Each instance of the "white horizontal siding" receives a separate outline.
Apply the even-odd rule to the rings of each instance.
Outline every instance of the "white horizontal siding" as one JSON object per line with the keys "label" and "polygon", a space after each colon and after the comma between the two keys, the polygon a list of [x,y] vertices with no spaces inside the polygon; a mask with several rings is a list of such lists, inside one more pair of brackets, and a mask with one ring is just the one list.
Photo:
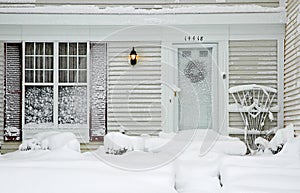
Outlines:
{"label": "white horizontal siding", "polygon": [[300,9],[300,0],[288,0],[286,9],[287,11],[286,38],[285,36],[285,55],[284,78],[284,115],[285,125],[292,123],[300,130],[300,34],[299,30],[300,26],[298,18],[300,14],[299,15]]}
{"label": "white horizontal siding", "polygon": [[[107,50],[108,58],[108,116],[107,127],[108,131],[117,131],[122,128],[132,134],[144,132],[155,133],[161,130],[161,84],[158,82],[161,78],[161,48],[160,43],[156,42],[109,42]],[[129,65],[128,60],[128,56],[133,46],[138,54],[139,58],[138,63],[134,66]]]}
{"label": "white horizontal siding", "polygon": [[4,82],[4,64],[5,60],[4,55],[4,43],[2,42],[0,42],[0,141],[1,145],[3,142],[3,138],[4,120],[4,86],[3,88]]}
{"label": "white horizontal siding", "polygon": [[[235,86],[246,84],[257,84],[266,86],[271,87],[277,89],[277,82],[278,84],[277,75],[277,41],[269,40],[253,40],[249,41],[229,41],[229,88]],[[233,112],[229,112],[229,127],[244,128],[244,124],[239,113]],[[277,116],[275,112],[275,120],[272,122],[266,122],[266,127],[274,127],[278,125],[276,120]],[[229,103],[234,103],[234,102],[231,96],[229,96]],[[274,104],[278,101],[275,99]]]}
{"label": "white horizontal siding", "polygon": [[226,0],[222,1],[218,0],[166,0],[134,0],[136,1],[128,0],[87,0],[83,1],[83,0],[30,0],[27,1],[7,1],[6,5],[7,4],[15,4],[19,5],[23,4],[30,5],[44,5],[71,4],[80,5],[84,4],[91,5],[97,5],[101,7],[108,6],[114,6],[118,5],[131,6],[147,8],[158,8],[157,5],[168,6],[174,6],[191,5],[216,4],[220,5],[225,4],[231,5],[234,4],[238,5],[243,4],[254,4],[263,6],[274,7],[279,6],[279,0]]}

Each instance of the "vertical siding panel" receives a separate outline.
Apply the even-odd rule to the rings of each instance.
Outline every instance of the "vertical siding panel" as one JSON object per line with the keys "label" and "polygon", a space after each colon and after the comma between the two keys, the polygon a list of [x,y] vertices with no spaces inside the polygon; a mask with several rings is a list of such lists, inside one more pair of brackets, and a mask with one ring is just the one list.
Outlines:
{"label": "vertical siding panel", "polygon": [[[235,86],[247,84],[257,84],[266,86],[271,87],[277,89],[277,41],[273,40],[253,40],[249,41],[229,41],[229,88]],[[239,113],[233,112],[229,112],[229,126],[237,128],[244,128],[244,124],[241,117]],[[267,121],[265,125],[268,127],[273,127],[277,126],[276,118],[278,114],[274,113],[275,120],[271,122]],[[229,96],[229,104],[235,103],[234,102],[231,96]]]}
{"label": "vertical siding panel", "polygon": [[[143,132],[155,133],[161,131],[161,84],[158,82],[161,78],[161,46],[159,42],[109,42],[108,45],[108,124],[107,131],[116,131],[123,129],[132,134],[138,134]],[[133,46],[138,54],[139,56],[139,62],[134,66],[129,65],[128,60],[128,56]]]}
{"label": "vertical siding panel", "polygon": [[286,9],[287,11],[286,38],[285,36],[285,56],[284,79],[284,115],[285,125],[290,124],[288,123],[293,123],[296,128],[300,130],[300,0],[288,0]]}

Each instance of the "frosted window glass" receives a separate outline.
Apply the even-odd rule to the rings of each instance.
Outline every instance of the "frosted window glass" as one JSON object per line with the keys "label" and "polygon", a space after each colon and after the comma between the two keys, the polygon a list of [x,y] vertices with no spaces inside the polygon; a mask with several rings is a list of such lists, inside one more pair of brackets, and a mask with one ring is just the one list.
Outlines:
{"label": "frosted window glass", "polygon": [[[195,129],[199,128],[202,129],[206,129],[211,127],[212,111],[212,97],[211,93],[212,87],[212,60],[211,49],[201,48],[180,48],[178,54],[178,66],[179,72],[178,76],[179,86],[181,88],[181,92],[179,94],[179,124],[180,130]],[[203,53],[208,53],[207,55]]]}
{"label": "frosted window glass", "polygon": [[59,110],[58,123],[61,124],[87,124],[87,88],[83,86],[82,87],[64,86],[60,86],[59,89]]}
{"label": "frosted window glass", "polygon": [[43,86],[26,86],[25,91],[25,124],[32,123],[38,124],[45,123],[52,123],[53,121],[53,87]]}

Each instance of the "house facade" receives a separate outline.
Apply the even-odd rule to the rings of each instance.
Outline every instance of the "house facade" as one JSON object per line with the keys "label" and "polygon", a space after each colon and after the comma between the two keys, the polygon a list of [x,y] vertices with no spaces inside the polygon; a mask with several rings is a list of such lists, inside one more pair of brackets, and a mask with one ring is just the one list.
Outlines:
{"label": "house facade", "polygon": [[[83,2],[72,0],[59,1],[37,0],[27,1],[4,1],[0,5],[0,65],[1,69],[0,80],[0,115],[2,152],[14,150],[22,140],[27,139],[40,132],[47,131],[70,131],[76,134],[84,148],[91,149],[99,145],[106,132],[122,130],[131,135],[139,135],[143,133],[155,135],[161,131],[170,132],[194,128],[212,128],[223,133],[242,134],[229,128],[244,128],[243,123],[237,110],[232,107],[233,100],[228,93],[228,88],[239,85],[250,84],[258,84],[274,88],[278,90],[273,110],[275,120],[266,122],[266,127],[283,127],[284,121],[297,123],[298,114],[290,107],[299,100],[292,94],[299,90],[297,80],[291,87],[288,78],[294,75],[294,68],[299,68],[299,55],[295,56],[295,61],[288,64],[293,66],[284,68],[284,60],[289,60],[291,49],[286,48],[291,44],[299,45],[299,18],[297,26],[285,27],[286,21],[285,2],[280,0],[257,0],[235,1],[231,0],[201,1],[188,0],[184,1],[158,0],[138,1],[134,6],[130,2],[117,0],[100,2],[91,0]],[[299,8],[299,1],[289,1],[287,6],[288,22],[295,22]],[[138,54],[137,64],[131,65],[128,57],[133,48]],[[286,32],[297,34],[297,38],[284,37]],[[293,95],[294,103],[290,103],[286,93]]]}

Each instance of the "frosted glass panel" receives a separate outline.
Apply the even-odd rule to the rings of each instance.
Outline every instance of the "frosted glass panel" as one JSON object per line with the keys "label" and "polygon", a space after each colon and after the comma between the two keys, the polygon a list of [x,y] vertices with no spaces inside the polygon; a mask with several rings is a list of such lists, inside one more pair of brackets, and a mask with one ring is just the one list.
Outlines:
{"label": "frosted glass panel", "polygon": [[178,51],[178,76],[179,86],[181,89],[179,96],[179,126],[180,130],[194,129],[198,128],[202,129],[211,128],[212,110],[212,97],[211,93],[212,87],[212,48],[179,48]]}

